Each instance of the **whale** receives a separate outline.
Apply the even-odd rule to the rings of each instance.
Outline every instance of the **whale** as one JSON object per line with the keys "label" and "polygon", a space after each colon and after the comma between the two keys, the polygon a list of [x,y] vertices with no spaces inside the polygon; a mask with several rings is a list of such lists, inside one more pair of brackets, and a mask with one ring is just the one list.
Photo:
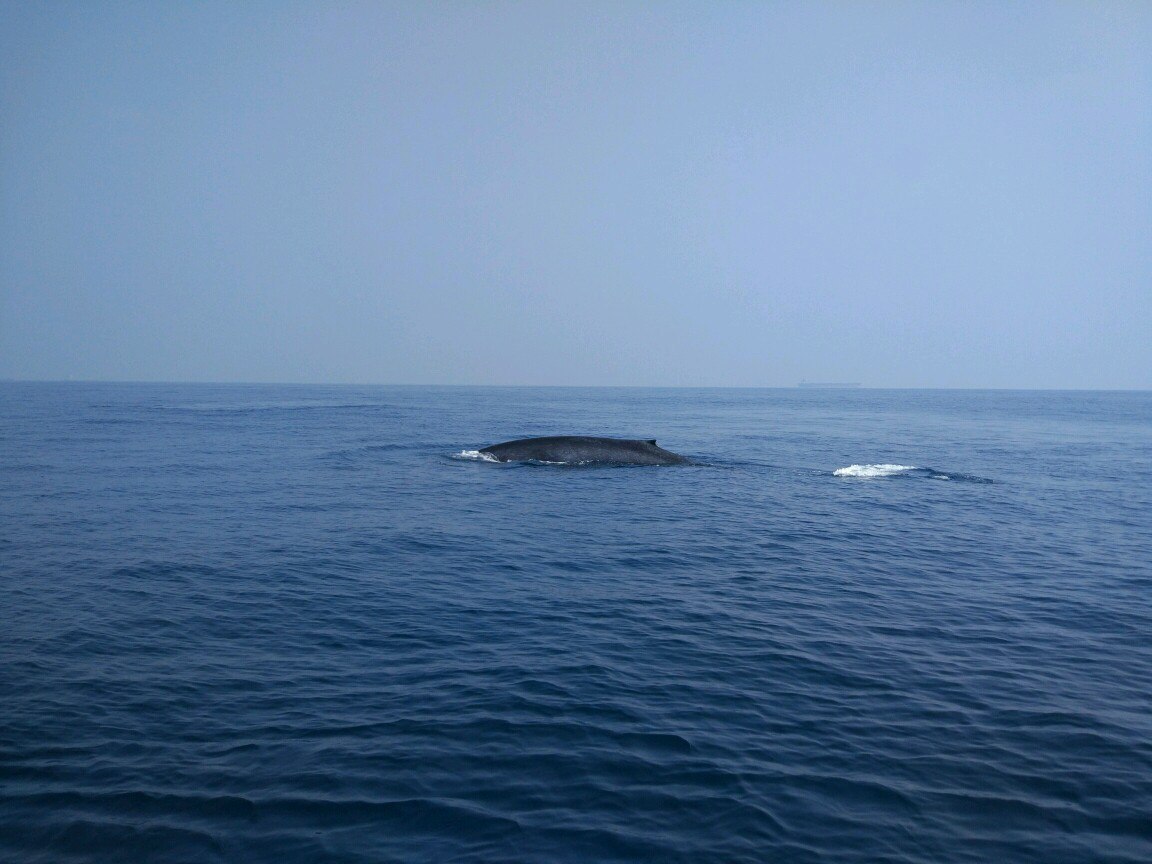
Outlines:
{"label": "whale", "polygon": [[655,439],[643,440],[585,436],[549,436],[515,440],[489,446],[481,449],[478,453],[501,462],[529,461],[559,463],[636,465],[671,465],[688,463],[689,459],[658,446]]}

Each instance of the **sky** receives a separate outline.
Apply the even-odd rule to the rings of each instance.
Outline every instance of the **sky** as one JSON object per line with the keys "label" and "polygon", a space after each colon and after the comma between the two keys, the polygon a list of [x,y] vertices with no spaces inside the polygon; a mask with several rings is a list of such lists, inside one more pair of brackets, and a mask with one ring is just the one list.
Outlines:
{"label": "sky", "polygon": [[596,2],[117,2],[0,0],[0,379],[530,385],[787,386],[803,381],[851,381],[877,387],[1152,389],[1152,4],[1145,2]]}

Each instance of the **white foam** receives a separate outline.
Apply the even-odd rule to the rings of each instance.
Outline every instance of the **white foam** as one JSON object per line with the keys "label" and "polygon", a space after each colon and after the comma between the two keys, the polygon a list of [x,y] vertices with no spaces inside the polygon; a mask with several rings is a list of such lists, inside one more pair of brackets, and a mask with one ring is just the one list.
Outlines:
{"label": "white foam", "polygon": [[916,466],[893,464],[873,464],[863,465],[856,464],[838,469],[833,472],[834,476],[868,478],[887,477],[914,470],[918,470]]}
{"label": "white foam", "polygon": [[465,450],[453,455],[455,456],[452,458],[496,462],[500,461],[496,457],[488,453],[484,453],[478,450]]}

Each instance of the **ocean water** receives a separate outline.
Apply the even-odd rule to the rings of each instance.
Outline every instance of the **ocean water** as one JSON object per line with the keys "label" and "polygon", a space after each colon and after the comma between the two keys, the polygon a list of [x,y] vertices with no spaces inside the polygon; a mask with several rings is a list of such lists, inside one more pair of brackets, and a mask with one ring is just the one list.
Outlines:
{"label": "ocean water", "polygon": [[[15,862],[978,862],[1152,862],[1152,393],[356,387],[3,383],[0,394],[0,860]],[[661,467],[493,464],[461,454],[511,438],[552,433],[653,438],[695,464]]]}

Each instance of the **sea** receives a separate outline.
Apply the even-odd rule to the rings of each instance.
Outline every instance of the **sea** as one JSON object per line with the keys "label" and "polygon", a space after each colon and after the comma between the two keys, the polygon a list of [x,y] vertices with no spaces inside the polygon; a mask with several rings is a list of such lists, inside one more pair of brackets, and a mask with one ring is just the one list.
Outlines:
{"label": "sea", "polygon": [[[838,389],[700,389],[228,385],[4,382],[0,400],[0,861],[24,864],[83,862],[364,862],[1038,862],[1152,862],[1152,393]],[[657,467],[487,462],[477,450],[508,439],[560,433],[653,439],[692,463]]]}

